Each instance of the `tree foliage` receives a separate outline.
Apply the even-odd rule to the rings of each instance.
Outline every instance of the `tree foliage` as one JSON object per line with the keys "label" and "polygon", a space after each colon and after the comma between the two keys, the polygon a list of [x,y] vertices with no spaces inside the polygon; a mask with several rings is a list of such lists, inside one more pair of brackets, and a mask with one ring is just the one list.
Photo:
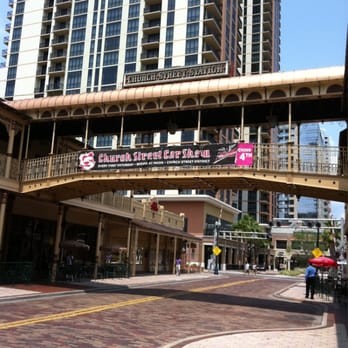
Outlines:
{"label": "tree foliage", "polygon": [[251,216],[247,214],[245,215],[243,215],[243,216],[237,223],[233,225],[233,229],[235,230],[247,232],[262,232],[262,228],[261,227],[255,219]]}

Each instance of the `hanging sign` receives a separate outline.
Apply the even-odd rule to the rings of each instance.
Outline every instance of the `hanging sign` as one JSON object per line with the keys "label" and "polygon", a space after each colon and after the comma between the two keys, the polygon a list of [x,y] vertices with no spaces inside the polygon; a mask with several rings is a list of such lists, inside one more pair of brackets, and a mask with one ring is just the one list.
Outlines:
{"label": "hanging sign", "polygon": [[105,170],[126,169],[156,167],[177,166],[210,166],[219,165],[242,166],[251,166],[253,163],[253,145],[244,143],[237,144],[216,144],[175,146],[148,148],[111,150],[92,150],[80,152],[78,165],[80,169],[84,171],[97,170]]}

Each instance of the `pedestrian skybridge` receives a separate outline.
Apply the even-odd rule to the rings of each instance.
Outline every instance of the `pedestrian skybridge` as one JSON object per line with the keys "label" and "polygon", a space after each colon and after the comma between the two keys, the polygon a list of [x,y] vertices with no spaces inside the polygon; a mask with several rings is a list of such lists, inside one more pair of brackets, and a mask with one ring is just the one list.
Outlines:
{"label": "pedestrian skybridge", "polygon": [[[347,148],[308,146],[300,146],[285,144],[254,144],[248,150],[248,144],[235,145],[227,149],[227,145],[215,145],[211,148],[193,144],[192,147],[174,147],[138,149],[125,149],[117,151],[99,151],[89,150],[49,156],[24,161],[21,180],[21,192],[38,194],[60,200],[75,198],[103,192],[124,190],[145,191],[153,189],[180,189],[206,189],[210,190],[227,189],[260,190],[278,192],[344,202],[348,202],[348,177]],[[206,159],[214,153],[213,161]]]}

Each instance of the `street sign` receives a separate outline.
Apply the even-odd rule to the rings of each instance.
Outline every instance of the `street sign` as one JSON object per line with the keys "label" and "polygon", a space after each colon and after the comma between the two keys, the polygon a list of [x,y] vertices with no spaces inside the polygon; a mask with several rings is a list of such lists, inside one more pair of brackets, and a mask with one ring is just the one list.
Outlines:
{"label": "street sign", "polygon": [[318,248],[316,248],[312,250],[312,255],[313,253],[314,257],[319,257],[323,255],[322,251]]}
{"label": "street sign", "polygon": [[216,245],[213,249],[213,252],[215,256],[218,256],[221,252],[222,250],[217,246]]}

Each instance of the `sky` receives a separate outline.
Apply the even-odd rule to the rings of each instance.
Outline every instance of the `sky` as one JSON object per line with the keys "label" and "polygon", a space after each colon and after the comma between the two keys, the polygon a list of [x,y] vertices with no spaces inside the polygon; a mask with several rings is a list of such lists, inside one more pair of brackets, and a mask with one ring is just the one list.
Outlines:
{"label": "sky", "polygon": [[[286,71],[335,66],[342,66],[345,62],[345,51],[348,27],[348,0],[281,0],[281,71]],[[339,131],[345,128],[345,122],[325,123],[322,125],[330,139],[332,145],[337,145]],[[344,217],[344,203],[332,202],[331,205],[333,218],[340,218]]]}
{"label": "sky", "polygon": [[[348,0],[281,0],[281,71],[297,70],[344,65],[345,57],[346,38],[348,30]],[[3,37],[8,36],[4,29],[7,22],[6,15],[10,10],[6,5],[9,0],[2,0],[2,4],[0,8],[0,44],[1,50],[6,48],[3,43]],[[331,140],[332,145],[337,145],[339,131],[345,127],[344,121],[337,123],[325,123],[323,126]],[[332,202],[332,213],[334,218],[339,218],[343,217],[344,207],[342,203],[336,203]]]}

